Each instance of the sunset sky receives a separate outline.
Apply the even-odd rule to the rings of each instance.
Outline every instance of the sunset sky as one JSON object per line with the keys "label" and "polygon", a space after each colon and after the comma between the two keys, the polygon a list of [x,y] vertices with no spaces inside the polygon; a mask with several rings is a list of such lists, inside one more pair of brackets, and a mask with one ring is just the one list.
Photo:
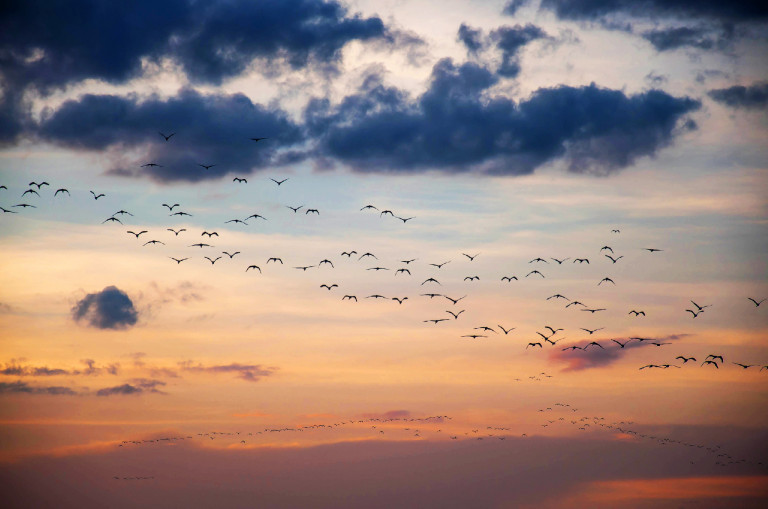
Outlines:
{"label": "sunset sky", "polygon": [[0,479],[10,507],[549,507],[556,508],[765,507],[768,502],[768,299],[768,185],[768,9],[761,2],[579,0],[443,1],[306,0],[117,2],[25,0],[0,6]]}

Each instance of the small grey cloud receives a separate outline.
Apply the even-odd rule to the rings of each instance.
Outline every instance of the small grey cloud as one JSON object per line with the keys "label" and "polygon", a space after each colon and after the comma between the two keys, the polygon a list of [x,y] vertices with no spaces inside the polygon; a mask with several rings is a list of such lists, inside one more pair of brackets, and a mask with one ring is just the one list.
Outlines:
{"label": "small grey cloud", "polygon": [[760,82],[747,86],[738,85],[726,88],[709,90],[708,94],[712,99],[729,107],[734,108],[756,109],[765,108],[768,104],[768,82]]}
{"label": "small grey cloud", "polygon": [[478,53],[485,45],[483,38],[482,30],[473,28],[463,23],[459,27],[457,38],[466,48],[468,53],[474,55]]}
{"label": "small grey cloud", "polygon": [[157,388],[159,386],[166,386],[165,382],[157,380],[140,378],[129,381],[131,383],[127,383],[120,385],[101,389],[96,392],[96,396],[130,395],[136,395],[144,393],[151,393],[166,394]]}
{"label": "small grey cloud", "polygon": [[128,295],[114,286],[108,286],[100,292],[88,294],[75,305],[72,310],[73,318],[79,322],[85,320],[88,325],[101,329],[126,329],[136,324],[138,317],[138,313]]}
{"label": "small grey cloud", "polygon": [[511,16],[515,15],[519,9],[529,4],[531,0],[509,0],[505,5],[502,11],[503,14]]}
{"label": "small grey cloud", "polygon": [[263,377],[269,376],[273,374],[276,368],[272,367],[263,367],[260,365],[249,365],[237,363],[232,363],[225,365],[219,365],[205,366],[199,363],[195,364],[191,361],[179,362],[180,370],[185,371],[208,373],[235,373],[238,377],[248,381],[257,382]]}
{"label": "small grey cloud", "polygon": [[76,395],[77,393],[70,388],[61,386],[34,386],[22,381],[18,381],[14,382],[0,382],[0,394],[24,393],[29,394],[67,395]]}

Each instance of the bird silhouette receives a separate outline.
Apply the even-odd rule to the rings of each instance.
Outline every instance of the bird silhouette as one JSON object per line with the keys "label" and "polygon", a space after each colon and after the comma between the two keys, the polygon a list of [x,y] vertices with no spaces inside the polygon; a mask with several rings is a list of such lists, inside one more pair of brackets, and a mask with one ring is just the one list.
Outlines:
{"label": "bird silhouette", "polygon": [[201,247],[199,248],[208,247],[212,247],[214,246],[204,243],[198,243],[194,244],[187,247]]}
{"label": "bird silhouette", "polygon": [[379,210],[378,208],[374,206],[369,204],[361,208],[360,211],[362,211],[368,209],[373,209],[378,211]]}
{"label": "bird silhouette", "polygon": [[501,281],[505,281],[506,279],[509,283],[510,282],[514,279],[514,280],[518,280],[519,279],[515,276],[505,276],[501,278]]}
{"label": "bird silhouette", "polygon": [[650,252],[650,253],[663,251],[664,250],[653,248],[641,248],[648,251]]}
{"label": "bird silhouette", "polygon": [[620,233],[620,230],[618,229],[612,229],[611,232],[614,233]]}
{"label": "bird silhouette", "polygon": [[393,216],[397,219],[401,220],[404,224],[408,221],[413,219],[416,217],[411,217],[405,218],[397,216]]}
{"label": "bird silhouette", "polygon": [[418,260],[416,259],[411,259],[409,260],[401,260],[401,263],[405,263],[406,265],[411,263],[412,262]]}
{"label": "bird silhouette", "polygon": [[331,265],[332,268],[335,268],[333,264],[330,260],[326,259],[324,259],[319,262],[318,266],[325,264],[327,264]]}
{"label": "bird silhouette", "polygon": [[446,310],[446,312],[450,314],[455,318],[453,319],[458,319],[458,316],[462,314],[466,310],[462,310],[457,313],[455,313],[449,310]]}
{"label": "bird silhouette", "polygon": [[429,278],[420,284],[423,285],[428,282],[433,282],[438,284],[442,284],[440,282],[433,278]]}
{"label": "bird silhouette", "polygon": [[590,264],[589,259],[585,258],[577,258],[573,260],[573,263],[585,263]]}
{"label": "bird silhouette", "polygon": [[604,329],[604,327],[603,327],[596,329],[592,330],[584,328],[580,328],[580,329],[585,331],[589,333],[591,335],[595,332],[599,331]]}
{"label": "bird silhouette", "polygon": [[505,335],[509,335],[507,334],[516,328],[514,327],[508,329],[505,329],[503,326],[499,325],[497,326],[503,331]]}
{"label": "bird silhouette", "polygon": [[741,363],[735,362],[732,363],[744,369],[755,366],[751,364],[747,365]]}
{"label": "bird silhouette", "polygon": [[165,203],[164,203],[161,205],[168,208],[171,213],[175,207],[179,206],[178,202],[173,205],[169,205]]}
{"label": "bird silhouette", "polygon": [[150,244],[154,245],[155,244],[161,244],[165,245],[166,244],[162,242],[157,240],[152,240],[145,242],[143,245],[145,246]]}
{"label": "bird silhouette", "polygon": [[325,288],[330,291],[333,288],[338,286],[337,284],[333,284],[329,285],[327,284],[323,284],[319,286],[322,288]]}
{"label": "bird silhouette", "polygon": [[556,258],[551,258],[551,259],[559,264],[561,264],[565,261],[566,261],[571,258],[558,259]]}
{"label": "bird silhouette", "polygon": [[722,355],[716,355],[710,354],[705,358],[710,360],[715,361],[718,359],[720,359],[721,363],[724,362],[724,359]]}
{"label": "bird silhouette", "polygon": [[208,170],[213,167],[217,165],[213,164],[208,164],[210,165],[202,164],[198,163],[198,166],[202,167],[206,170]]}
{"label": "bird silhouette", "polygon": [[595,341],[593,341],[584,346],[583,350],[584,349],[585,350],[590,346],[592,345],[600,347],[602,349],[604,349],[604,347],[597,342]]}
{"label": "bird silhouette", "polygon": [[626,344],[630,343],[629,342],[629,341],[624,342],[626,343],[622,343],[618,341],[615,339],[611,339],[612,342],[614,342],[620,346],[620,348],[625,348]]}
{"label": "bird silhouette", "polygon": [[94,191],[90,191],[90,192],[93,196],[95,200],[99,200],[98,199],[105,196],[104,192],[97,195]]}
{"label": "bird silhouette", "polygon": [[564,351],[568,350],[572,350],[572,351],[577,349],[581,350],[585,350],[583,349],[585,348],[574,345],[561,349]]}
{"label": "bird silhouette", "polygon": [[117,222],[121,224],[123,223],[117,218],[113,216],[113,217],[108,218],[101,223],[103,224],[109,221],[116,222]]}
{"label": "bird silhouette", "polygon": [[0,211],[1,209],[3,213],[16,213],[18,212],[10,210],[3,208],[5,207],[0,207]]}
{"label": "bird silhouette", "polygon": [[210,257],[205,256],[204,258],[205,258],[209,261],[210,261],[212,265],[215,264],[216,261],[222,258],[223,257],[219,256],[214,259],[208,258]]}
{"label": "bird silhouette", "polygon": [[763,299],[759,301],[756,300],[756,299],[749,297],[748,296],[748,300],[752,301],[755,305],[757,307],[759,307],[764,301],[768,300],[768,299]]}
{"label": "bird silhouette", "polygon": [[603,311],[607,309],[605,308],[598,308],[594,309],[584,308],[586,309],[582,309],[581,311],[594,313],[599,311]]}
{"label": "bird silhouette", "polygon": [[706,360],[700,365],[703,366],[707,364],[713,365],[717,368],[719,369],[719,367],[717,363],[711,360]]}
{"label": "bird silhouette", "polygon": [[299,207],[294,207],[286,205],[286,207],[290,209],[295,213],[297,213],[297,211],[303,207],[303,205],[297,206]]}
{"label": "bird silhouette", "polygon": [[456,304],[467,296],[467,295],[464,296],[460,298],[454,299],[446,295],[441,295],[450,301],[455,305]]}
{"label": "bird silhouette", "polygon": [[640,311],[632,310],[627,313],[629,314],[633,314],[636,316],[643,315],[641,316],[646,316],[645,312],[644,311]]}
{"label": "bird silhouette", "polygon": [[537,270],[534,270],[530,272],[524,277],[527,277],[533,274],[537,274],[544,278],[545,276]]}
{"label": "bird silhouette", "polygon": [[288,180],[289,180],[289,178],[285,178],[285,179],[279,181],[273,178],[270,178],[270,180],[271,180],[279,186]]}
{"label": "bird silhouette", "polygon": [[313,213],[317,215],[319,215],[319,211],[317,209],[311,208],[312,209],[308,209],[305,211],[305,215],[310,214],[308,213]]}
{"label": "bird silhouette", "polygon": [[400,298],[395,297],[391,299],[398,302],[398,304],[402,304],[404,301],[408,299],[408,297],[404,297]]}
{"label": "bird silhouette", "polygon": [[141,235],[148,232],[149,231],[144,230],[137,233],[133,231],[127,231],[127,233],[132,234],[137,238]]}
{"label": "bird silhouette", "polygon": [[342,300],[350,300],[354,299],[355,302],[357,302],[357,297],[353,295],[344,295],[342,298]]}
{"label": "bird silhouette", "polygon": [[605,277],[598,283],[598,286],[604,282],[609,282],[615,285],[615,283],[611,278]]}
{"label": "bird silhouette", "polygon": [[71,195],[68,189],[64,188],[59,188],[61,189],[57,189],[53,196],[57,196],[60,192],[63,193],[67,193],[67,195]]}
{"label": "bird silhouette", "polygon": [[566,305],[565,308],[567,308],[573,305],[580,305],[586,307],[586,305],[581,302],[577,300],[575,300]]}
{"label": "bird silhouette", "polygon": [[181,211],[179,211],[169,215],[172,216],[187,216],[191,217],[192,215],[192,214]]}
{"label": "bird silhouette", "polygon": [[488,337],[485,335],[473,334],[469,334],[467,335],[463,335],[460,337],[466,337],[474,339]]}
{"label": "bird silhouette", "polygon": [[690,302],[696,307],[699,312],[701,312],[705,309],[712,306],[713,305],[707,305],[701,306],[699,305],[695,302],[691,300]]}
{"label": "bird silhouette", "polygon": [[399,273],[408,273],[408,275],[411,275],[411,273],[409,269],[403,268],[399,268],[401,269],[396,270],[395,275],[396,275]]}
{"label": "bird silhouette", "polygon": [[688,361],[696,361],[696,358],[692,357],[686,357],[681,355],[679,356],[678,356],[674,359],[681,359],[685,365]]}
{"label": "bird silhouette", "polygon": [[437,267],[438,269],[443,268],[441,267],[449,263],[450,263],[450,259],[449,261],[443,262],[439,264],[431,263],[429,265]]}
{"label": "bird silhouette", "polygon": [[546,260],[540,257],[538,257],[529,261],[528,263],[541,262],[548,263]]}
{"label": "bird silhouette", "polygon": [[481,253],[476,254],[473,256],[470,255],[465,253],[461,253],[465,256],[471,261],[475,261],[473,260]]}
{"label": "bird silhouette", "polygon": [[263,137],[254,137],[249,139],[255,142],[257,142],[268,139],[269,138]]}
{"label": "bird silhouette", "polygon": [[189,259],[187,258],[179,259],[172,257],[168,257],[171,259],[177,262],[177,264],[179,264],[184,261]]}
{"label": "bird silhouette", "polygon": [[186,229],[183,229],[175,230],[171,228],[167,228],[167,231],[170,231],[174,233],[177,237],[180,232],[186,231]]}
{"label": "bird silhouette", "polygon": [[239,183],[246,183],[247,185],[247,179],[243,178],[236,177],[231,181]]}
{"label": "bird silhouette", "polygon": [[560,294],[556,294],[547,298],[546,300],[550,300],[554,298],[556,299],[560,299],[561,298],[566,300],[569,301],[570,299]]}
{"label": "bird silhouette", "polygon": [[424,322],[430,322],[436,324],[437,324],[440,322],[446,321],[449,319],[445,318],[440,318],[442,319],[432,319],[424,320]]}
{"label": "bird silhouette", "polygon": [[614,264],[620,259],[623,258],[623,255],[619,256],[615,258],[609,255],[603,255],[606,257],[611,260]]}
{"label": "bird silhouette", "polygon": [[540,342],[529,342],[526,347],[526,350],[527,348],[532,346],[534,347],[539,346],[537,347],[543,348],[542,343]]}
{"label": "bird silhouette", "polygon": [[690,312],[693,316],[693,318],[696,318],[701,312],[702,311],[696,312],[695,311],[688,309],[686,309],[686,312]]}
{"label": "bird silhouette", "polygon": [[239,251],[233,252],[235,253],[230,253],[225,251],[221,253],[224,254],[228,256],[231,259],[236,255],[240,253]]}
{"label": "bird silhouette", "polygon": [[255,265],[250,265],[246,268],[246,272],[251,269],[255,269],[259,271],[260,273],[262,272],[259,266]]}
{"label": "bird silhouette", "polygon": [[37,191],[32,189],[28,189],[22,193],[22,197],[27,194],[30,193],[34,194],[38,196],[40,196],[38,192]]}
{"label": "bird silhouette", "polygon": [[33,181],[28,184],[29,186],[36,185],[39,191],[41,187],[44,186],[50,185],[49,183],[44,181],[39,183],[37,183]]}
{"label": "bird silhouette", "polygon": [[172,137],[176,134],[175,132],[170,134],[166,136],[164,133],[160,132],[159,131],[159,135],[162,136],[165,140],[167,142],[169,141],[171,137]]}
{"label": "bird silhouette", "polygon": [[163,167],[163,166],[156,163],[147,163],[143,165],[140,166],[143,167]]}
{"label": "bird silhouette", "polygon": [[218,233],[214,231],[215,232],[211,232],[205,231],[201,233],[201,236],[206,236],[206,234],[209,238],[213,236],[217,236],[218,238]]}
{"label": "bird silhouette", "polygon": [[281,258],[277,257],[270,257],[267,261],[266,263],[275,262],[277,263],[278,262],[281,264],[283,264],[283,262]]}
{"label": "bird silhouette", "polygon": [[468,281],[466,280],[473,281],[481,279],[479,277],[479,276],[468,276],[464,278],[464,281]]}
{"label": "bird silhouette", "polygon": [[314,265],[309,265],[311,266],[297,266],[293,268],[303,270],[305,273],[307,269],[315,267]]}

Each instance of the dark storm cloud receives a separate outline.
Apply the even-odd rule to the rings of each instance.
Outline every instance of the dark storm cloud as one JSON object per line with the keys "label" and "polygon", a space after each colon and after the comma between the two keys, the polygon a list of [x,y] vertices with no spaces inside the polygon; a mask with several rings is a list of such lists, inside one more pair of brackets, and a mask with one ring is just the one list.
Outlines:
{"label": "dark storm cloud", "polygon": [[560,19],[583,20],[595,20],[611,14],[621,14],[640,18],[677,17],[683,19],[690,17],[732,22],[762,20],[768,18],[768,4],[760,0],[750,0],[727,2],[717,0],[542,0],[541,8],[553,11]]}
{"label": "dark storm cloud", "polygon": [[502,62],[497,72],[499,75],[510,78],[516,77],[520,72],[518,53],[521,48],[530,42],[537,39],[546,38],[547,34],[539,27],[529,23],[524,26],[518,25],[513,27],[505,26],[498,28],[491,33],[491,39],[495,41],[497,48],[501,50],[502,54]]}
{"label": "dark storm cloud", "polygon": [[658,52],[673,50],[683,47],[691,47],[708,50],[716,47],[723,48],[727,43],[727,38],[719,36],[716,32],[709,28],[705,27],[678,27],[658,29],[643,32],[642,37],[650,42]]}
{"label": "dark storm cloud", "polygon": [[481,29],[475,29],[463,23],[462,23],[459,28],[457,36],[458,40],[463,43],[469,54],[475,54],[484,47],[483,35]]}
{"label": "dark storm cloud", "polygon": [[[193,181],[218,177],[229,172],[248,173],[254,168],[268,167],[280,163],[278,149],[302,141],[301,131],[281,109],[270,109],[254,103],[243,94],[224,95],[220,94],[204,95],[186,88],[176,96],[166,99],[154,97],[141,101],[135,97],[121,97],[109,95],[86,95],[77,100],[67,101],[41,123],[39,135],[44,139],[70,148],[93,150],[133,148],[140,147],[146,150],[145,158],[138,161],[125,161],[122,166],[111,169],[112,173],[133,176],[145,175],[160,181],[188,180]],[[178,133],[167,142],[157,132]],[[150,162],[159,163],[162,167],[140,168],[141,164]],[[266,137],[270,139],[257,142],[250,141],[250,137]],[[197,164],[216,164],[207,171]]]}
{"label": "dark storm cloud", "polygon": [[304,113],[307,129],[319,142],[319,155],[339,160],[360,171],[414,171],[432,169],[463,171],[474,165],[490,163],[486,171],[497,174],[516,175],[530,173],[543,164],[559,158],[564,159],[570,171],[607,173],[630,165],[639,157],[652,155],[673,141],[678,123],[689,113],[699,108],[700,102],[686,97],[676,98],[656,89],[629,97],[620,91],[595,86],[541,88],[519,104],[504,97],[488,97],[484,95],[498,80],[497,75],[474,63],[455,64],[448,58],[435,64],[428,90],[416,100],[411,100],[403,91],[385,86],[371,76],[356,94],[350,95],[334,108],[325,100],[312,101]]}
{"label": "dark storm cloud", "polygon": [[511,16],[515,15],[519,9],[529,4],[531,0],[509,0],[505,5],[501,13]]}
{"label": "dark storm cloud", "polygon": [[67,387],[55,386],[33,386],[21,381],[7,383],[5,382],[0,382],[0,394],[10,394],[15,393],[36,394],[63,395],[74,395],[78,393]]}
{"label": "dark storm cloud", "polygon": [[768,107],[768,82],[761,82],[746,86],[734,86],[726,88],[710,90],[708,94],[712,99],[733,108],[755,109]]}
{"label": "dark storm cloud", "polygon": [[135,379],[127,383],[117,386],[105,388],[96,391],[96,396],[130,395],[136,395],[144,393],[151,393],[166,394],[156,387],[166,385],[165,382],[149,379]]}
{"label": "dark storm cloud", "polygon": [[350,18],[346,9],[336,1],[306,0],[271,0],[255,2],[216,2],[193,9],[193,23],[172,43],[173,51],[192,81],[215,83],[242,73],[255,57],[282,58],[293,68],[303,67],[313,60],[326,63],[339,61],[341,48],[350,41],[384,37],[387,29],[379,17],[364,18],[357,15]]}
{"label": "dark storm cloud", "polygon": [[[677,340],[687,336],[686,334],[676,334],[654,339],[653,341],[640,341],[627,338],[615,338],[626,345],[623,349],[609,339],[596,340],[605,348],[592,346],[585,350],[564,350],[560,348],[550,351],[549,360],[554,362],[568,364],[562,371],[579,371],[587,369],[607,366],[622,358],[632,350],[645,347],[662,348],[652,344],[652,342],[662,343]],[[575,346],[584,347],[592,341],[591,339],[569,344],[562,347]],[[672,363],[672,359],[667,359],[664,363]]]}
{"label": "dark storm cloud", "polygon": [[248,381],[257,382],[261,380],[261,378],[272,375],[276,369],[272,367],[263,367],[260,365],[250,365],[237,363],[233,363],[226,365],[219,365],[205,366],[201,364],[193,364],[192,361],[179,362],[180,370],[186,371],[218,374],[221,373],[234,373],[240,378]]}
{"label": "dark storm cloud", "polygon": [[138,314],[130,298],[125,293],[114,286],[105,287],[101,292],[88,294],[73,307],[72,312],[73,318],[77,321],[86,320],[90,326],[102,329],[124,329],[134,325],[137,321]]}

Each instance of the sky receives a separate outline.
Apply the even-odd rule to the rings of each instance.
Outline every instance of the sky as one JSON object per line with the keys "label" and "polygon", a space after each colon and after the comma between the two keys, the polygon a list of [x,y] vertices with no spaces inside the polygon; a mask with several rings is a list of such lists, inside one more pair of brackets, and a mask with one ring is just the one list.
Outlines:
{"label": "sky", "polygon": [[768,179],[768,9],[760,2],[577,0],[446,1],[139,1],[126,5],[81,0],[5,2],[0,12],[0,480],[11,489],[7,507],[549,507],[554,508],[765,507],[768,497]]}

